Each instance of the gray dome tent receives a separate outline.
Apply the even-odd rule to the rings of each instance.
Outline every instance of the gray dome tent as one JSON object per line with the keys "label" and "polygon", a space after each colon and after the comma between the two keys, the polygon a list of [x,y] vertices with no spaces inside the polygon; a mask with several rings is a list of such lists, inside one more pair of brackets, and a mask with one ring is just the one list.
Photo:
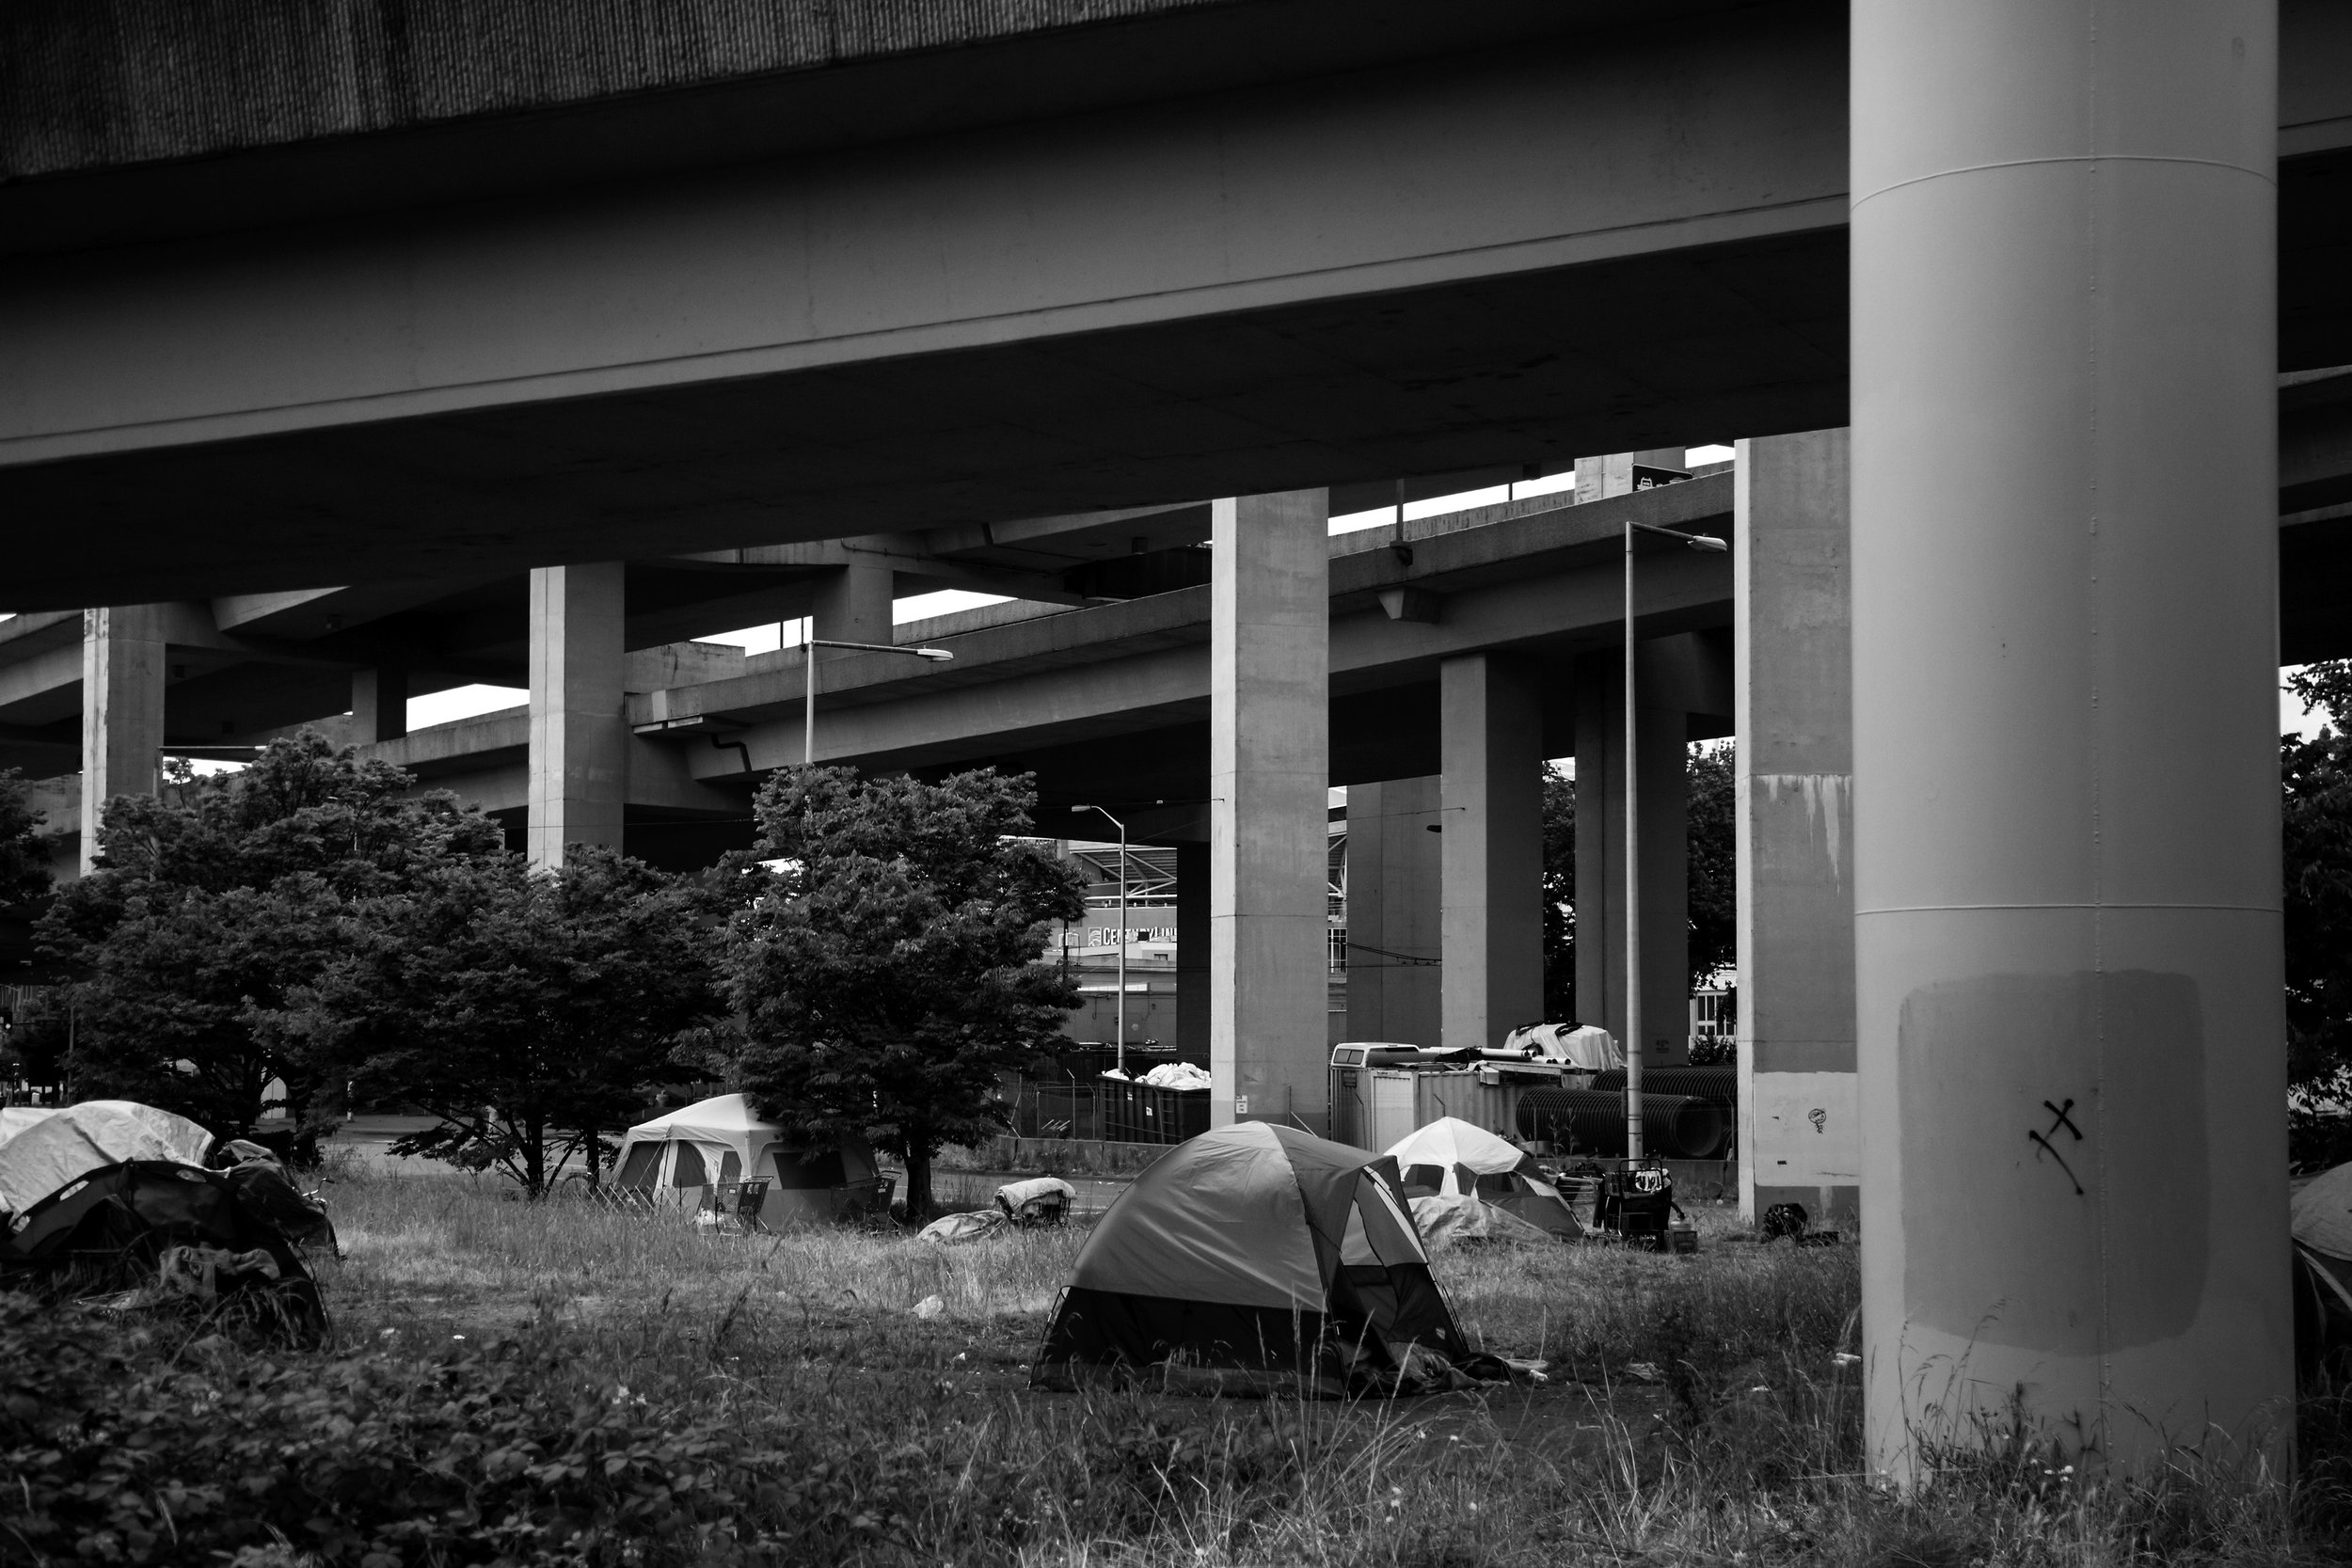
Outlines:
{"label": "gray dome tent", "polygon": [[1391,1158],[1270,1124],[1243,1122],[1197,1136],[1160,1158],[1116,1200],[1083,1248],[1053,1317],[1032,1380],[1064,1389],[1098,1380],[1145,1377],[1166,1386],[1238,1392],[1290,1391],[1338,1393],[1437,1370],[1468,1349],[1433,1279]]}

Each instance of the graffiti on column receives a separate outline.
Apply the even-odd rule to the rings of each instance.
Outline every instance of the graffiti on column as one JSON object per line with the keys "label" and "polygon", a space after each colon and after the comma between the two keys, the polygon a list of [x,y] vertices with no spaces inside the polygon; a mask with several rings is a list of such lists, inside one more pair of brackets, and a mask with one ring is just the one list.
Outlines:
{"label": "graffiti on column", "polygon": [[2059,1106],[2045,1100],[2042,1106],[2054,1116],[2054,1121],[2046,1132],[2028,1129],[2028,1139],[2037,1145],[2037,1160],[2046,1153],[2058,1164],[2072,1184],[2077,1196],[2088,1196],[2063,1155],[2050,1140],[2062,1127],[2079,1144],[2084,1135],[2071,1119],[2071,1113],[2075,1101],[2070,1097]]}

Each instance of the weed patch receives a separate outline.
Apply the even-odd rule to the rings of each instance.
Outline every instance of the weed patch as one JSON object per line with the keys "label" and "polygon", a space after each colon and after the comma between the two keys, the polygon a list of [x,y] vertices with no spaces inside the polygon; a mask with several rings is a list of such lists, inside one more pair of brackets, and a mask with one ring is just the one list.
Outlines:
{"label": "weed patch", "polygon": [[2076,1476],[2026,1450],[1949,1456],[1933,1484],[1904,1499],[1862,1477],[1858,1386],[1836,1354],[1852,1347],[1858,1282],[1851,1251],[1734,1244],[1717,1232],[1696,1259],[1581,1249],[1445,1254],[1438,1274],[1468,1330],[1494,1351],[1552,1357],[1562,1381],[1476,1395],[1352,1403],[1031,1393],[1026,1364],[1081,1235],[1015,1235],[946,1252],[904,1237],[828,1232],[733,1241],[578,1203],[510,1204],[463,1175],[399,1176],[347,1164],[330,1192],[350,1260],[323,1266],[338,1339],[318,1354],[276,1354],[82,1313],[0,1307],[0,1561],[423,1566],[429,1564],[1096,1564],[1133,1568],[1610,1563],[1919,1568],[2336,1561],[2352,1506],[2352,1416],[2334,1395],[2305,1404],[2299,1478],[2291,1482],[2189,1461],[2129,1481]]}

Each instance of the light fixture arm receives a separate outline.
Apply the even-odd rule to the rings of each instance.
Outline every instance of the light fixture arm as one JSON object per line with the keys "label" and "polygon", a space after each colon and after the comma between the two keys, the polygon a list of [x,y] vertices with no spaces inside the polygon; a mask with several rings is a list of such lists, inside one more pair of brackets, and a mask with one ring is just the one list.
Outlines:
{"label": "light fixture arm", "polygon": [[813,766],[815,757],[816,710],[816,648],[826,647],[881,653],[901,654],[937,662],[950,661],[954,657],[951,651],[933,647],[874,643],[820,639],[811,636],[803,641],[804,672],[804,729],[803,768]]}

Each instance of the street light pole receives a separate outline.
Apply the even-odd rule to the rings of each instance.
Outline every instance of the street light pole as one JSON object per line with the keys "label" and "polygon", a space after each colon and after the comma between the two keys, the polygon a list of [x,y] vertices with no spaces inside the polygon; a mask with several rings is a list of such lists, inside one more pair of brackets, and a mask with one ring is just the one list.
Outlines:
{"label": "street light pole", "polygon": [[804,640],[804,735],[803,768],[813,766],[816,730],[816,648],[826,647],[907,655],[932,661],[947,661],[955,657],[951,651],[932,647],[873,643],[818,639],[812,636]]}
{"label": "street light pole", "polygon": [[1694,550],[1717,553],[1729,549],[1725,540],[1712,536],[1690,534],[1658,525],[1638,522],[1629,517],[1625,523],[1623,583],[1624,614],[1623,728],[1625,816],[1626,1089],[1625,1100],[1627,1152],[1631,1161],[1644,1158],[1642,975],[1640,958],[1640,924],[1634,541],[1636,530],[1675,537]]}
{"label": "street light pole", "polygon": [[1080,805],[1073,808],[1077,811],[1092,811],[1117,825],[1120,832],[1119,914],[1119,938],[1117,965],[1116,1043],[1116,1069],[1124,1077],[1124,1056],[1127,989],[1126,964],[1128,948],[1127,900],[1128,879],[1127,827],[1121,820],[1099,806]]}

